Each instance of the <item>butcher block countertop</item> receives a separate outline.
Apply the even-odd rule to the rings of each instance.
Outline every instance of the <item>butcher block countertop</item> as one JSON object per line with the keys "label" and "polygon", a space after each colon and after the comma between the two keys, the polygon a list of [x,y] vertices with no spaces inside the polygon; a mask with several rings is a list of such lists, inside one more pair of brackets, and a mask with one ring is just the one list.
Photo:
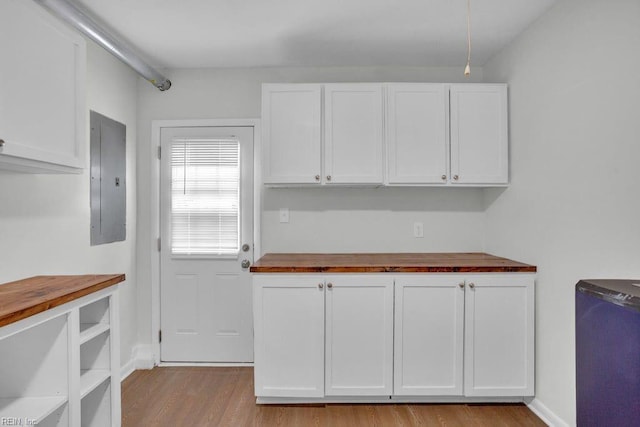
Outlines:
{"label": "butcher block countertop", "polygon": [[125,274],[117,274],[113,275],[84,275],[62,276],[38,276],[0,285],[0,327],[10,324],[82,297],[100,290],[114,285],[125,280]]}
{"label": "butcher block countertop", "polygon": [[269,253],[260,258],[249,270],[254,273],[375,273],[384,272],[407,273],[449,273],[464,272],[487,273],[514,272],[536,272],[536,266],[530,265],[484,253],[368,253],[332,254],[274,253]]}

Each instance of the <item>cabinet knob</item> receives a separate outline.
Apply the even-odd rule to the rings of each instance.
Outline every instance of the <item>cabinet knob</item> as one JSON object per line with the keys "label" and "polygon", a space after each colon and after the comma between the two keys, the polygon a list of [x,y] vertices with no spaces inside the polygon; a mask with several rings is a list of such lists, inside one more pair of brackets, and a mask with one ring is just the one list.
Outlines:
{"label": "cabinet knob", "polygon": [[324,284],[323,283],[319,283],[318,286],[319,289],[323,289],[324,288]]}
{"label": "cabinet knob", "polygon": [[331,181],[331,175],[327,175],[326,179],[328,180],[326,181]]}
{"label": "cabinet knob", "polygon": [[469,282],[469,287],[472,289],[476,288],[475,287],[475,285],[472,281],[470,284]]}
{"label": "cabinet knob", "polygon": [[446,176],[444,173],[441,177],[442,180],[446,180]]}
{"label": "cabinet knob", "polygon": [[459,176],[458,175],[454,175],[453,178],[454,180],[458,180],[459,178]]}
{"label": "cabinet knob", "polygon": [[465,285],[465,283],[463,282],[461,282],[457,285],[462,289],[463,289]]}
{"label": "cabinet knob", "polygon": [[3,147],[5,143],[6,142],[2,139],[0,139],[0,147]]}
{"label": "cabinet knob", "polygon": [[241,266],[244,270],[245,269],[250,267],[250,261],[246,259],[241,262]]}
{"label": "cabinet knob", "polygon": [[320,181],[320,175],[315,175],[315,179],[316,181]]}
{"label": "cabinet knob", "polygon": [[328,283],[327,286],[330,290],[333,286],[333,284],[332,283]]}

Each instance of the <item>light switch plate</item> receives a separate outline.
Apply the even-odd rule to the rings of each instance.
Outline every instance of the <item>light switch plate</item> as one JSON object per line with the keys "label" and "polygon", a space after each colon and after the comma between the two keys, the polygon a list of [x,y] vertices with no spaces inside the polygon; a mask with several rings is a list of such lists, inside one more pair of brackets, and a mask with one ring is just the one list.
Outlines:
{"label": "light switch plate", "polygon": [[415,222],[414,225],[414,237],[417,238],[423,238],[424,236],[424,232],[423,223],[421,222]]}
{"label": "light switch plate", "polygon": [[288,223],[289,221],[289,209],[287,208],[281,208],[279,212],[279,219],[280,223]]}

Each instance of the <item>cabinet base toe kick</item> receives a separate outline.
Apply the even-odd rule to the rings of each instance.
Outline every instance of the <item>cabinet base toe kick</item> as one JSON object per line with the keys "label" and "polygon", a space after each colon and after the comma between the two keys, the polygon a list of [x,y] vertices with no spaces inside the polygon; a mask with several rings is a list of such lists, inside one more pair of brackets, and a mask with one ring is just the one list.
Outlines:
{"label": "cabinet base toe kick", "polygon": [[410,403],[457,403],[461,404],[486,403],[522,403],[529,404],[534,398],[534,396],[481,397],[439,396],[390,396],[368,396],[364,397],[344,396],[330,396],[322,398],[271,397],[256,397],[256,403],[261,405],[304,404],[387,404]]}

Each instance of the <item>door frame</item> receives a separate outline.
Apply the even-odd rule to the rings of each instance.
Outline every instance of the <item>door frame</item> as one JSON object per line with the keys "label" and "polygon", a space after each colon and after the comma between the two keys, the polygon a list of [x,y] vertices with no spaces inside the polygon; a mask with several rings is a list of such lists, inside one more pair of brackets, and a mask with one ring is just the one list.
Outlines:
{"label": "door frame", "polygon": [[253,127],[254,156],[253,163],[254,170],[253,197],[254,206],[253,213],[253,225],[254,259],[258,259],[262,256],[261,247],[261,230],[260,230],[263,193],[262,189],[261,156],[261,120],[256,118],[246,119],[196,119],[152,120],[151,149],[151,156],[152,160],[150,171],[151,184],[150,188],[151,194],[150,219],[148,228],[149,232],[149,241],[145,245],[151,253],[151,341],[151,354],[154,366],[160,364],[160,345],[158,333],[160,326],[160,254],[158,248],[158,239],[160,235],[160,162],[157,154],[161,143],[161,130],[165,128],[188,127]]}

